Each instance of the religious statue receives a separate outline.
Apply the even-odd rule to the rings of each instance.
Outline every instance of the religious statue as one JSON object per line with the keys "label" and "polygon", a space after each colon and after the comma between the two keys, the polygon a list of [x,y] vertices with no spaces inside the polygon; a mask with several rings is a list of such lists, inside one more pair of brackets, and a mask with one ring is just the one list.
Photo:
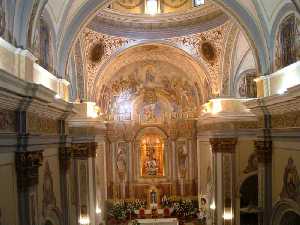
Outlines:
{"label": "religious statue", "polygon": [[146,151],[147,160],[145,162],[144,168],[147,175],[152,176],[156,176],[158,174],[159,164],[157,160],[155,158],[155,148],[151,146],[147,148]]}
{"label": "religious statue", "polygon": [[298,172],[295,163],[294,165],[294,161],[292,158],[288,158],[288,163],[285,169],[283,179],[283,186],[281,194],[280,193],[281,198],[288,198],[292,199],[296,201],[300,201],[300,180]]}
{"label": "religious statue", "polygon": [[151,200],[150,198],[151,201],[151,204],[157,204],[157,194],[153,189],[150,193]]}
{"label": "religious statue", "polygon": [[179,172],[181,177],[184,178],[185,176],[186,171],[187,167],[186,169],[186,164],[188,153],[188,151],[185,143],[180,143],[179,145],[178,152],[178,156]]}
{"label": "religious statue", "polygon": [[126,172],[126,155],[125,150],[123,145],[119,144],[117,150],[117,155],[116,159],[117,169],[120,179],[123,180]]}

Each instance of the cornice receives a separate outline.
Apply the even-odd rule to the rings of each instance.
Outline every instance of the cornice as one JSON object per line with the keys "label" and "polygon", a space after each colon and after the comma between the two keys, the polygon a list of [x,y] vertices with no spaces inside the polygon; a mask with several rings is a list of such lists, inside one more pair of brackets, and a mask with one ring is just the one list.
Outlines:
{"label": "cornice", "polygon": [[55,92],[39,84],[24,81],[0,69],[0,109],[6,110],[25,111],[37,114],[42,117],[48,117],[54,119],[64,119],[70,114],[74,113],[73,104],[64,101],[60,99],[55,99]]}
{"label": "cornice", "polygon": [[194,9],[182,14],[162,15],[158,15],[154,17],[147,17],[139,15],[134,15],[122,14],[118,12],[103,10],[92,20],[88,26],[91,29],[97,32],[113,36],[125,37],[135,39],[156,39],[178,37],[180,36],[203,32],[213,29],[223,24],[230,18],[219,9],[212,9],[214,10],[203,11]]}

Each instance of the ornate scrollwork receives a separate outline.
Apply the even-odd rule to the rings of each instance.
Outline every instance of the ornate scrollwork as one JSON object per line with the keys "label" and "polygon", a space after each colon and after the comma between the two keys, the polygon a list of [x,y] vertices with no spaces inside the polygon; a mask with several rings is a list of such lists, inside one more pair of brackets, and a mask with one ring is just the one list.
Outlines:
{"label": "ornate scrollwork", "polygon": [[17,174],[17,178],[18,186],[21,190],[35,185],[38,184],[38,178],[39,178],[38,174],[38,170],[41,165],[42,165],[43,157],[43,151],[35,151],[31,152],[27,151],[28,152],[16,152],[15,159],[16,168]]}
{"label": "ornate scrollwork", "polygon": [[235,147],[237,142],[237,138],[210,138],[210,143],[212,148],[212,152],[215,153],[234,153],[235,151]]}

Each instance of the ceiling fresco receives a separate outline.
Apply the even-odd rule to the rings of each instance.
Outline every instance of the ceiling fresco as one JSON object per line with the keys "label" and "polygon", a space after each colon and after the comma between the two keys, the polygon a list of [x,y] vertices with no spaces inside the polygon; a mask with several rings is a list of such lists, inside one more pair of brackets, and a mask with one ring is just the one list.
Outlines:
{"label": "ceiling fresco", "polygon": [[97,97],[97,102],[103,114],[109,115],[110,119],[119,120],[140,120],[143,122],[149,122],[153,123],[158,122],[173,114],[180,113],[188,113],[190,117],[198,113],[203,102],[200,84],[178,67],[161,61],[149,61],[142,61],[123,67],[107,82],[101,86],[99,93]]}

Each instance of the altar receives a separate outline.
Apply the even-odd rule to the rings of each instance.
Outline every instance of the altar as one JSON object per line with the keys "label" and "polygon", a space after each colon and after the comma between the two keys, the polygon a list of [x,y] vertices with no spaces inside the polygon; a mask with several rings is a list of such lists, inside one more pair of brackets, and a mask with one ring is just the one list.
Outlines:
{"label": "altar", "polygon": [[144,225],[178,225],[179,223],[177,219],[175,218],[158,218],[156,219],[139,219],[137,220],[139,224]]}

